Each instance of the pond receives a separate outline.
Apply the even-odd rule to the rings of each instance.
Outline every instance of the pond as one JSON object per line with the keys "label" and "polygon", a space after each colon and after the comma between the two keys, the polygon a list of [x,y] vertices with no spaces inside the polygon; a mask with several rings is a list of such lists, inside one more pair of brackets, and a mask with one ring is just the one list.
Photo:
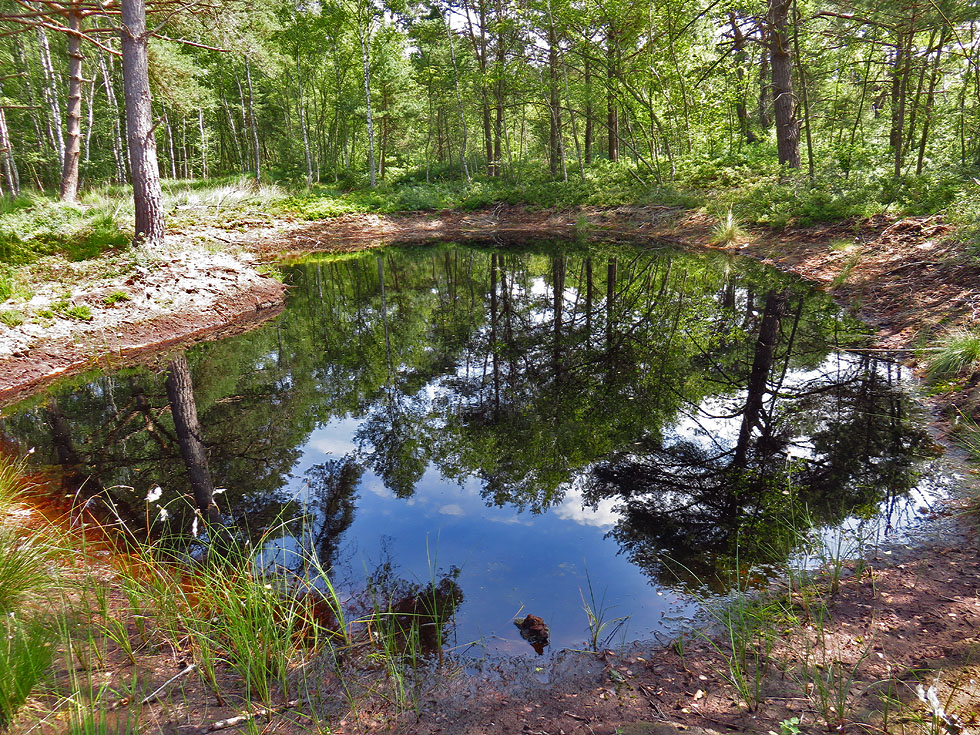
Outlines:
{"label": "pond", "polygon": [[[282,267],[291,289],[283,315],[252,332],[166,356],[157,367],[85,375],[3,411],[2,440],[52,477],[52,493],[111,511],[131,528],[192,546],[197,528],[192,500],[213,491],[220,517],[286,567],[302,548],[316,554],[336,585],[352,598],[369,589],[416,591],[433,580],[454,580],[454,643],[471,654],[535,654],[512,621],[530,612],[550,626],[550,650],[670,635],[696,610],[698,595],[723,591],[738,579],[757,579],[799,553],[798,540],[807,530],[849,527],[868,537],[894,533],[917,518],[943,481],[930,470],[936,447],[918,422],[899,367],[861,351],[863,326],[801,281],[744,259],[671,249],[541,242],[515,249],[455,243],[317,257]],[[592,636],[586,606],[610,625]]]}

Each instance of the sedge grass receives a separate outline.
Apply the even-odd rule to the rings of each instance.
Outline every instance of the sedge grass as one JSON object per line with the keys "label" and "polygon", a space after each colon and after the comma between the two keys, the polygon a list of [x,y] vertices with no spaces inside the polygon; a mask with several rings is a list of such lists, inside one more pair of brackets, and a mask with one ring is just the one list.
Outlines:
{"label": "sedge grass", "polygon": [[980,362],[980,332],[968,329],[953,329],[935,341],[926,363],[926,370],[930,380],[935,380],[954,377],[969,370],[976,369]]}

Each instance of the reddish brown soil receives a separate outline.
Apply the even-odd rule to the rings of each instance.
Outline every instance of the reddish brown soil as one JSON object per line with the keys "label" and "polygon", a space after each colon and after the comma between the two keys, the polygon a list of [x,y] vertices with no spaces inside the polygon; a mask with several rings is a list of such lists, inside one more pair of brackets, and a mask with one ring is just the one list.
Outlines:
{"label": "reddish brown soil", "polygon": [[[794,617],[777,626],[771,664],[756,711],[749,710],[728,681],[729,667],[717,645],[694,638],[682,647],[642,647],[625,654],[573,654],[547,670],[551,683],[540,683],[533,674],[474,679],[448,673],[437,676],[408,714],[368,696],[356,713],[345,711],[342,698],[329,719],[334,733],[356,733],[386,729],[419,735],[481,733],[661,735],[712,730],[780,733],[781,723],[798,716],[803,732],[913,732],[920,717],[925,732],[941,732],[915,694],[916,683],[937,684],[941,700],[968,732],[976,732],[980,706],[980,566],[973,514],[950,502],[941,543],[874,559],[832,595],[824,589],[831,617],[818,626],[814,600],[789,592]],[[944,239],[949,229],[940,219],[881,219],[806,230],[754,233],[726,249],[749,255],[814,281],[857,310],[878,331],[880,347],[906,350],[945,325],[975,323],[980,302],[980,267],[956,245]],[[476,238],[507,244],[534,238],[580,234],[645,243],[666,241],[690,247],[708,246],[712,222],[706,217],[655,207],[543,212],[500,206],[480,213],[449,212],[389,217],[353,216],[291,228],[289,235],[263,242],[253,235],[248,245],[270,256],[316,250],[348,251],[385,244]],[[158,348],[215,335],[221,329],[243,329],[274,314],[282,290],[236,296],[220,314],[178,314],[128,329],[120,339],[104,344],[49,343],[22,358],[0,361],[0,400],[35,388],[54,377],[98,364],[144,358]],[[216,706],[205,688],[188,676],[179,701],[151,706],[143,713],[164,732],[203,733],[211,723],[236,713],[234,707]],[[148,691],[167,680],[184,663],[180,651],[140,665]],[[256,721],[262,732],[308,732],[311,720],[290,710]],[[880,719],[885,694],[903,705],[892,705],[890,724]],[[134,673],[124,665],[112,675],[127,679]]]}

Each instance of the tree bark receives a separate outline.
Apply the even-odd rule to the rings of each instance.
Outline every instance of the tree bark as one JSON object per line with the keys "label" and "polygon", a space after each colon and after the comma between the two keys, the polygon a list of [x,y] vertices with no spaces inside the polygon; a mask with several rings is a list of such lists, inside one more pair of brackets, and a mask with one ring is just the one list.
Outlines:
{"label": "tree bark", "polygon": [[128,148],[133,184],[135,212],[135,244],[150,247],[162,244],[165,230],[162,189],[160,179],[152,110],[152,98],[150,89],[147,46],[148,42],[144,0],[121,0],[121,35]]}
{"label": "tree bark", "polygon": [[209,467],[207,453],[203,440],[194,397],[194,390],[189,367],[185,355],[182,353],[169,363],[166,384],[166,388],[181,454],[189,477],[196,507],[210,525],[220,523],[221,515],[213,499],[214,487]]}
{"label": "tree bark", "polygon": [[246,77],[248,92],[249,117],[254,155],[254,173],[256,185],[261,184],[261,150],[259,142],[257,123],[255,112],[253,89],[250,68],[250,58],[246,55],[245,59]]}
{"label": "tree bark", "polygon": [[616,59],[618,50],[616,32],[610,26],[607,37],[607,107],[608,127],[608,156],[611,161],[619,161],[619,118],[616,104],[615,85],[618,74]]}
{"label": "tree bark", "polygon": [[[73,202],[77,198],[79,183],[79,167],[81,155],[81,122],[83,67],[83,57],[81,47],[81,38],[74,34],[67,34],[69,65],[69,75],[66,135],[60,190],[60,201]],[[77,4],[73,3],[68,13],[68,26],[72,31],[80,32],[82,23],[81,9]]]}
{"label": "tree bark", "polygon": [[792,61],[787,30],[787,23],[791,0],[769,0],[769,32],[775,119],[777,131],[777,146],[779,162],[791,168],[799,168],[801,163],[799,152],[799,128],[795,117],[792,75]]}
{"label": "tree bark", "polygon": [[[374,139],[374,131],[372,114],[370,84],[370,61],[365,29],[361,26],[361,20],[359,16],[357,20],[358,28],[358,33],[362,54],[363,76],[366,104],[366,121],[369,149],[369,172],[370,188],[376,188],[376,169]],[[366,23],[371,23],[369,18]]]}

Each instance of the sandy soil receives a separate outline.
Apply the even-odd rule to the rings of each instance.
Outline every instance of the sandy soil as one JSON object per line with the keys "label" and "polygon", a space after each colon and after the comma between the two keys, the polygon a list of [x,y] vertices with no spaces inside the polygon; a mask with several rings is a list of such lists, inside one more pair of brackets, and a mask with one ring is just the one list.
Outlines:
{"label": "sandy soil", "polygon": [[[404,733],[496,733],[626,735],[735,731],[792,735],[796,726],[804,732],[980,732],[980,560],[973,511],[953,500],[942,510],[943,534],[929,544],[869,559],[835,593],[821,592],[831,615],[820,622],[811,599],[787,589],[793,621],[773,628],[771,665],[757,709],[749,709],[730,683],[728,663],[715,645],[697,637],[680,646],[644,646],[622,653],[564,654],[538,672],[535,665],[477,678],[447,671],[436,676],[416,711],[400,714],[382,705],[336,715],[334,733],[350,733],[389,729]],[[976,323],[980,301],[980,267],[944,238],[950,228],[938,218],[897,220],[881,217],[870,221],[788,232],[754,232],[725,248],[797,273],[831,292],[877,329],[880,349],[906,350],[948,325]],[[36,388],[48,380],[92,365],[135,359],[175,342],[206,338],[221,330],[240,329],[276,313],[285,288],[258,274],[251,256],[241,254],[220,281],[205,262],[164,258],[125,286],[146,291],[146,301],[132,300],[85,328],[76,322],[59,336],[26,343],[0,360],[0,401]],[[579,235],[708,247],[712,221],[701,215],[654,207],[539,212],[504,206],[477,213],[452,212],[384,217],[361,214],[318,223],[290,223],[217,237],[265,259],[315,250],[345,251],[387,244],[476,237],[506,245],[536,237]],[[186,696],[179,732],[198,732],[234,711]],[[264,732],[305,732],[309,722],[288,710],[260,721]],[[944,725],[916,695],[918,683],[936,686],[940,702],[957,718]],[[72,297],[93,305],[112,284],[100,283],[96,289]],[[152,296],[153,289],[190,295],[167,306]],[[889,723],[882,723],[882,701],[892,701]],[[161,683],[174,673],[161,664],[156,670]],[[156,722],[169,721],[162,704]]]}

